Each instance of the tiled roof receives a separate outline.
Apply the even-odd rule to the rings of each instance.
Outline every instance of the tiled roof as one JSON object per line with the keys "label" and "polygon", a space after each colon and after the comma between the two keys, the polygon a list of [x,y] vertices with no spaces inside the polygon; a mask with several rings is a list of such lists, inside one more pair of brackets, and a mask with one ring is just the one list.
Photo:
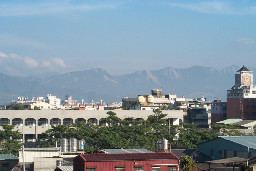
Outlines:
{"label": "tiled roof", "polygon": [[10,154],[0,154],[0,160],[18,160],[18,157],[15,156]]}
{"label": "tiled roof", "polygon": [[172,153],[166,152],[163,152],[159,153],[121,153],[109,154],[105,153],[89,154],[83,154],[79,155],[83,158],[84,161],[94,161],[92,162],[99,161],[124,161],[143,160],[158,160],[167,159],[171,160],[172,159],[176,160],[179,158]]}
{"label": "tiled roof", "polygon": [[152,151],[145,149],[104,149],[104,152],[107,153],[152,153]]}
{"label": "tiled roof", "polygon": [[241,145],[254,149],[256,149],[256,136],[220,136],[220,138],[222,138],[226,140],[228,140]]}

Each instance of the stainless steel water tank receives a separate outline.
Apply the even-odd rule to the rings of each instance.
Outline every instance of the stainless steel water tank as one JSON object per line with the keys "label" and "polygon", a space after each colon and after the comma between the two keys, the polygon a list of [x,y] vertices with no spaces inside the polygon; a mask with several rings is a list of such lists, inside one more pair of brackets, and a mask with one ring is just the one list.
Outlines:
{"label": "stainless steel water tank", "polygon": [[78,149],[80,150],[84,150],[84,140],[79,140],[78,143]]}
{"label": "stainless steel water tank", "polygon": [[67,152],[68,150],[68,140],[66,138],[62,138],[61,141],[61,152]]}
{"label": "stainless steel water tank", "polygon": [[167,152],[168,150],[168,140],[164,139],[162,141],[162,151],[163,151]]}
{"label": "stainless steel water tank", "polygon": [[70,151],[72,152],[76,152],[77,150],[77,139],[75,138],[71,138],[71,147]]}

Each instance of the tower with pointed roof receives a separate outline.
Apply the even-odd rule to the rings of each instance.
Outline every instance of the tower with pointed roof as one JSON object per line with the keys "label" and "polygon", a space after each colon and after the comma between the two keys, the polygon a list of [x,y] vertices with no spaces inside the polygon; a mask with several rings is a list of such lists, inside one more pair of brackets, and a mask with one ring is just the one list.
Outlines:
{"label": "tower with pointed roof", "polygon": [[256,86],[253,85],[253,73],[246,67],[244,66],[240,69],[239,69],[235,75],[235,84],[231,89],[227,91],[227,117],[228,119],[232,118],[247,119],[256,119]]}

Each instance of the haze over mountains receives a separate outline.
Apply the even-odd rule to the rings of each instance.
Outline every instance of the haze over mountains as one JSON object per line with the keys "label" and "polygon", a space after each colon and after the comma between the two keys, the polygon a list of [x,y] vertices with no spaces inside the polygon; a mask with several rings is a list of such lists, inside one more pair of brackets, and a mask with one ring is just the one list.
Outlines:
{"label": "haze over mountains", "polygon": [[[183,95],[188,98],[196,98],[204,95],[208,100],[218,99],[226,100],[226,91],[234,85],[234,73],[242,67],[232,66],[219,70],[210,67],[196,66],[188,68],[178,68],[170,67],[157,70],[144,70],[135,72],[135,73],[123,75],[111,75],[101,68],[91,69],[83,71],[72,72],[50,76],[26,77],[17,77],[0,74],[0,104],[4,104],[17,99],[18,96],[32,97],[43,96],[47,94],[55,95],[59,98],[64,99],[65,95],[69,95],[78,100],[85,99],[87,102],[91,100],[98,101],[102,99],[107,102],[121,101],[124,96],[133,97],[137,97],[138,94],[150,94],[150,89],[162,89],[164,94],[175,94],[179,97]],[[253,68],[248,68],[253,71]]]}

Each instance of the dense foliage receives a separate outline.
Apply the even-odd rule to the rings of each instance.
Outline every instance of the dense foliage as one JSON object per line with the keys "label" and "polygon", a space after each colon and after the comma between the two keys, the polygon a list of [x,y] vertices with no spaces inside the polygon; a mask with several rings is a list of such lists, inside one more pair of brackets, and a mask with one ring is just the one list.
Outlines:
{"label": "dense foliage", "polygon": [[131,118],[123,120],[117,117],[115,113],[111,111],[107,112],[108,117],[102,121],[103,125],[95,125],[91,123],[86,124],[82,122],[76,124],[68,125],[58,125],[49,130],[44,133],[46,143],[45,146],[54,146],[57,141],[59,147],[61,138],[71,138],[71,137],[85,140],[85,148],[86,152],[95,152],[105,148],[143,148],[155,151],[156,149],[156,144],[158,140],[167,139],[172,144],[172,148],[186,148],[191,149],[196,148],[196,144],[209,140],[218,136],[218,134],[207,130],[198,130],[194,124],[183,123],[179,126],[175,126],[171,125],[169,126],[165,118],[166,114],[163,114],[161,110],[158,109],[154,110],[154,114],[148,117],[147,120],[138,120]]}
{"label": "dense foliage", "polygon": [[17,156],[18,154],[19,148],[20,150],[22,143],[21,145],[20,139],[22,139],[22,135],[17,131],[13,131],[14,126],[12,125],[2,125],[3,130],[0,131],[0,145],[1,145],[0,149],[0,153],[3,154],[12,154]]}
{"label": "dense foliage", "polygon": [[182,170],[185,171],[192,171],[194,169],[198,170],[196,169],[197,165],[196,164],[190,156],[182,156],[180,159],[180,165]]}
{"label": "dense foliage", "polygon": [[176,128],[176,133],[178,133],[179,137],[177,141],[173,141],[172,146],[175,148],[194,149],[196,148],[197,144],[204,142],[217,137],[218,135],[219,137],[219,132],[213,131],[215,130],[205,129],[198,129],[196,125],[192,123],[181,123],[181,125]]}

